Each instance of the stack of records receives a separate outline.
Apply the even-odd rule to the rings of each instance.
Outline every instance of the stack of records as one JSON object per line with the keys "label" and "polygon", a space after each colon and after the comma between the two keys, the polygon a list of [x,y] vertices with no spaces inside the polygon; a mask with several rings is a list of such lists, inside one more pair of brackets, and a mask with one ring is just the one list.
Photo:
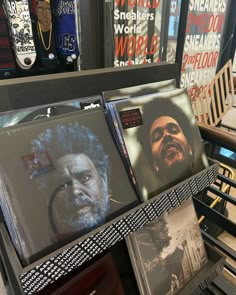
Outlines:
{"label": "stack of records", "polygon": [[194,117],[188,95],[186,89],[170,89],[172,90],[155,93],[151,93],[144,95],[118,100],[111,101],[106,104],[108,115],[108,120],[117,142],[124,157],[133,174],[137,188],[143,200],[146,200],[157,195],[161,192],[180,182],[202,170],[208,165],[203,146],[199,130]]}
{"label": "stack of records", "polygon": [[170,79],[172,80],[167,80],[139,85],[123,88],[106,91],[105,90],[102,94],[104,105],[107,111],[107,115],[108,123],[110,127],[114,137],[116,144],[124,158],[124,162],[138,193],[139,194],[138,188],[128,153],[123,136],[122,130],[119,127],[119,116],[111,103],[120,100],[126,100],[130,98],[135,98],[150,94],[168,91],[176,88],[176,83],[175,79]]}
{"label": "stack of records", "polygon": [[157,294],[160,295],[171,295],[175,294],[183,287],[207,264],[208,260],[193,204],[192,199],[190,198],[179,207],[174,210],[171,214],[167,214],[148,224],[129,236],[126,240],[131,260],[140,292],[140,294],[145,295]]}
{"label": "stack of records", "polygon": [[93,110],[77,111],[47,119],[38,120],[4,128],[0,132],[1,153],[0,186],[0,203],[11,238],[23,265],[26,265],[90,231],[137,205],[139,201],[129,178],[121,157],[114,143],[104,115],[103,109],[97,108]]}

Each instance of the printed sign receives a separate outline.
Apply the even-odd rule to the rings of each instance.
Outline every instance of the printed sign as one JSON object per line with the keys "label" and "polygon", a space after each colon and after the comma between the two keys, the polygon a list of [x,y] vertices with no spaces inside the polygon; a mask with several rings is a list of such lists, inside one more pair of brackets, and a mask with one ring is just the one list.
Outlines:
{"label": "printed sign", "polygon": [[190,98],[194,101],[195,99],[204,88],[214,77],[219,57],[219,55],[221,40],[228,0],[219,0],[215,1],[201,0],[190,0],[185,39],[181,73],[181,82],[180,86],[183,88],[188,88]]}
{"label": "printed sign", "polygon": [[[105,35],[109,36],[107,42],[109,43],[109,37],[113,36],[112,48],[113,52],[113,66],[123,66],[156,62],[160,62],[159,50],[160,52],[160,36],[162,17],[162,12],[163,0],[146,0],[142,1],[126,0],[110,0],[106,1],[105,20],[108,26],[105,26]],[[112,27],[111,35],[108,34],[109,27]],[[109,21],[111,16],[112,15],[113,20]]]}

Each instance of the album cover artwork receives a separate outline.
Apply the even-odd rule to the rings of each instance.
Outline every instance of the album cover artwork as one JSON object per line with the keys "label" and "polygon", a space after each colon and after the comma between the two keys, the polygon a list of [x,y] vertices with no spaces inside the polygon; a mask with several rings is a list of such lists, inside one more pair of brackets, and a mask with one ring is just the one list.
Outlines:
{"label": "album cover artwork", "polygon": [[113,140],[102,109],[91,111],[79,111],[51,118],[4,128],[0,132],[1,153],[0,158],[1,165],[0,170],[0,200],[3,213],[14,245],[21,259],[23,265],[30,263],[72,240],[96,228],[140,203],[131,183],[119,152]]}
{"label": "album cover artwork", "polygon": [[175,79],[169,79],[171,80],[167,80],[156,82],[145,84],[129,87],[124,88],[105,91],[102,94],[103,98],[105,102],[108,102],[116,100],[128,98],[141,96],[153,93],[168,91],[176,88],[176,83]]}
{"label": "album cover artwork", "polygon": [[118,137],[122,141],[120,145],[125,147],[136,181],[137,186],[143,200],[146,200],[157,195],[161,192],[197,173],[204,169],[208,164],[198,127],[195,120],[186,90],[182,89],[177,89],[169,91],[140,96],[124,100],[120,100],[109,102],[109,108],[112,109],[111,116],[116,119],[115,124],[110,121]]}
{"label": "album cover artwork", "polygon": [[31,107],[5,112],[0,113],[0,128],[4,127],[13,126],[13,125],[45,118],[49,118],[58,115],[64,114],[75,111],[80,110],[93,109],[99,107],[101,107],[102,103],[102,99],[101,95],[93,95],[95,96],[84,97],[71,100],[64,101],[56,103],[44,105],[40,105],[35,107]]}
{"label": "album cover artwork", "polygon": [[170,214],[163,215],[157,219],[141,228],[129,236],[126,240],[130,257],[138,285],[139,289],[141,295],[174,295],[206,265],[208,260],[193,203],[191,197]]}

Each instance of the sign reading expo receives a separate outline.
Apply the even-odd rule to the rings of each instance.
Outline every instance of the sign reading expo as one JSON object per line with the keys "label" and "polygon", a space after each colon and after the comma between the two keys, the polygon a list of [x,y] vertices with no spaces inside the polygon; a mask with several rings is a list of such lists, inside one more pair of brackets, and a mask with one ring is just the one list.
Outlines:
{"label": "sign reading expo", "polygon": [[192,100],[194,100],[204,88],[214,77],[219,56],[220,44],[228,1],[229,0],[190,0],[184,47],[181,74],[181,88],[188,88],[189,95]]}
{"label": "sign reading expo", "polygon": [[160,61],[159,54],[159,47],[161,23],[162,0],[114,0],[114,52],[114,66],[124,66],[129,65],[151,63]]}

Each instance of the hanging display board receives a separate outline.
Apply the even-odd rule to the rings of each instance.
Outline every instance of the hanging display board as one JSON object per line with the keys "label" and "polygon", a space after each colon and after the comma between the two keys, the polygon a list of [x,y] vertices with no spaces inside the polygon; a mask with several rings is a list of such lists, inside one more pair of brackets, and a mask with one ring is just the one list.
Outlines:
{"label": "hanging display board", "polygon": [[104,13],[105,17],[105,43],[108,48],[104,49],[108,51],[113,50],[113,62],[112,66],[121,66],[159,62],[160,60],[160,38],[162,19],[163,0],[142,1],[128,0],[105,0],[105,9]]}
{"label": "hanging display board", "polygon": [[222,35],[228,4],[228,0],[190,0],[186,29],[185,40],[183,54],[180,85],[183,89],[187,87],[191,100],[194,100],[204,88],[213,78],[215,74],[219,56]]}

